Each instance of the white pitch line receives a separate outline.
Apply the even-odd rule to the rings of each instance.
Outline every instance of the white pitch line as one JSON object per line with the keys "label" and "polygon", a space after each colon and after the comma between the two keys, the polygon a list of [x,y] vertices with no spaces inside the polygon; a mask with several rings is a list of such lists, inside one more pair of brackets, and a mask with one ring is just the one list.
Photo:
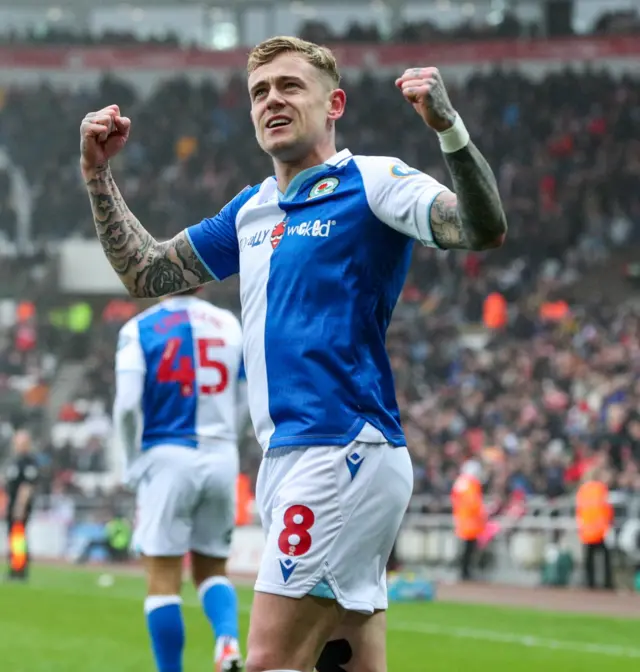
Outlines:
{"label": "white pitch line", "polygon": [[[621,658],[640,658],[640,648],[565,640],[559,640],[503,631],[455,627],[448,627],[426,622],[415,623],[401,622],[395,622],[391,620],[388,624],[388,629],[393,631],[414,633],[460,639],[469,639],[478,641],[502,643],[532,648],[536,648],[553,651],[570,651],[579,653],[600,655]],[[56,590],[63,593],[81,596],[93,594],[94,589],[56,586]],[[133,600],[142,602],[142,597],[113,592],[106,589],[108,597],[129,601]],[[193,595],[184,600],[183,606],[190,608],[200,608],[199,600]],[[239,611],[246,614],[250,612],[250,605],[240,602]],[[38,588],[51,587],[43,585],[37,585]]]}
{"label": "white pitch line", "polygon": [[640,658],[640,649],[631,647],[564,640],[558,640],[507,632],[467,628],[447,627],[429,623],[396,623],[390,622],[388,626],[391,630],[449,637],[460,639],[471,639],[480,641],[506,643],[520,646],[550,650],[560,650],[624,658]]}

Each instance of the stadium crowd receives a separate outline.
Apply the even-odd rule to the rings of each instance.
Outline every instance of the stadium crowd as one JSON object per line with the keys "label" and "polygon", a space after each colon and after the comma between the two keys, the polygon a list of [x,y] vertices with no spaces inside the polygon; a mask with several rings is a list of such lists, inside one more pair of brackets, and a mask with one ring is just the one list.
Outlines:
{"label": "stadium crowd", "polygon": [[[545,36],[549,32],[540,21],[522,20],[514,12],[504,11],[498,18],[483,16],[482,10],[467,2],[465,8],[460,12],[462,19],[453,26],[440,27],[435,21],[421,20],[402,21],[397,28],[381,30],[377,24],[357,21],[350,24],[346,30],[338,32],[328,23],[320,19],[309,20],[303,23],[299,33],[301,37],[319,43],[336,43],[341,42],[373,44],[383,42],[414,43],[459,40],[511,39],[516,37],[533,38]],[[201,44],[188,44],[175,33],[167,32],[142,38],[133,31],[122,30],[88,31],[51,21],[47,24],[39,24],[35,30],[18,30],[6,29],[0,33],[0,45],[42,45],[105,46],[130,47],[140,45],[171,47],[177,46],[198,48]],[[587,30],[587,34],[634,34],[640,32],[640,17],[637,10],[612,6],[610,10],[601,13]],[[574,33],[570,26],[563,25],[553,26],[552,35],[557,36],[568,36]],[[138,20],[144,16],[139,14]]]}
{"label": "stadium crowd", "polygon": [[[490,476],[490,489],[499,495],[521,490],[556,497],[571,488],[585,470],[596,464],[607,468],[612,487],[640,491],[640,313],[632,306],[572,300],[570,286],[598,266],[605,266],[611,254],[640,242],[640,159],[640,79],[629,77],[618,79],[599,69],[579,73],[566,70],[536,82],[517,72],[478,73],[461,86],[449,84],[451,98],[497,175],[510,226],[509,241],[503,249],[480,255],[418,249],[388,339],[408,441],[415,463],[416,492],[446,496],[462,461],[472,454],[481,455]],[[78,172],[77,125],[87,111],[117,101],[134,122],[128,149],[114,163],[116,178],[130,207],[153,234],[163,239],[217,211],[247,183],[254,183],[270,172],[269,160],[257,150],[249,120],[244,79],[239,75],[222,86],[179,79],[165,82],[147,99],[123,81],[106,76],[96,90],[69,91],[47,85],[9,88],[2,93],[0,113],[0,142],[9,158],[0,168],[0,229],[6,242],[14,239],[19,213],[13,191],[26,181],[34,244],[41,247],[70,236],[93,237],[87,200]],[[75,402],[60,409],[45,454],[54,482],[56,475],[107,469],[106,447],[113,380],[112,365],[118,322],[96,314],[82,336],[86,376]],[[338,145],[358,153],[396,156],[448,183],[435,136],[427,132],[389,80],[364,76],[345,82],[350,109],[338,128]],[[14,353],[18,325],[4,326],[0,365],[7,380],[35,369],[51,378],[58,362],[83,352],[54,335],[46,311],[36,329],[37,353],[52,355],[47,367]],[[499,294],[509,305],[509,318],[494,326],[488,343],[479,348],[458,339],[458,333],[482,322],[488,295]],[[237,283],[207,289],[215,302],[237,309]],[[249,433],[243,449],[243,469],[254,475],[260,455]],[[560,316],[545,315],[542,306],[556,301],[566,307]]]}

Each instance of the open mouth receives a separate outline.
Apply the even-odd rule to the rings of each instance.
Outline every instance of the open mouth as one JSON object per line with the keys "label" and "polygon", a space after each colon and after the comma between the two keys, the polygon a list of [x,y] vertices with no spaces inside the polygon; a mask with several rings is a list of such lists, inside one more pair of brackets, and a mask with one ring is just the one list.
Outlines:
{"label": "open mouth", "polygon": [[291,124],[293,120],[283,117],[276,117],[269,120],[266,125],[266,128],[270,130],[287,126]]}

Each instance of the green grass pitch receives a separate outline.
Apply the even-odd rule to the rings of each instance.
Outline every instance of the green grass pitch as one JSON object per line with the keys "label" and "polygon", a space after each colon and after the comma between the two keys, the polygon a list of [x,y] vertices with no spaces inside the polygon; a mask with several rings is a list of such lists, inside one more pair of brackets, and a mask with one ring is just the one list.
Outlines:
{"label": "green grass pitch", "polygon": [[[392,604],[389,614],[388,660],[390,672],[584,672],[590,671],[629,672],[640,669],[640,620],[606,618],[560,613],[434,602],[423,604]],[[154,672],[141,609],[144,587],[142,578],[118,574],[112,587],[98,586],[99,573],[90,569],[36,567],[29,585],[0,583],[0,671],[5,672]],[[189,586],[184,592],[187,633],[185,672],[212,672],[212,635],[198,605],[195,593]],[[245,637],[251,600],[251,590],[243,588],[239,591],[242,630]]]}

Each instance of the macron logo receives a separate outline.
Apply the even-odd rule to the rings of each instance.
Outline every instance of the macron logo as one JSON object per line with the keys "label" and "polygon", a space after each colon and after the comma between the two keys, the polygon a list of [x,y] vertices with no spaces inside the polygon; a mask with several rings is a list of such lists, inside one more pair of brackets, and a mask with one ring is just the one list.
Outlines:
{"label": "macron logo", "polygon": [[358,472],[364,459],[365,458],[357,453],[353,453],[346,457],[347,466],[350,472],[352,481],[354,479]]}
{"label": "macron logo", "polygon": [[294,563],[289,557],[287,559],[279,561],[283,577],[284,582],[286,583],[292,574],[296,567],[298,563]]}

